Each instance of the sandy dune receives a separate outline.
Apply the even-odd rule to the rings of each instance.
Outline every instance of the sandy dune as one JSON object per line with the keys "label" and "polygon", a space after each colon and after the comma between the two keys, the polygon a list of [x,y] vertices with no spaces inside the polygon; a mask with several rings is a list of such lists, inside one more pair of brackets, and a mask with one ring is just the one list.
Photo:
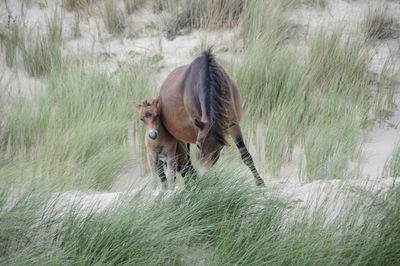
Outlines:
{"label": "sandy dune", "polygon": [[[81,36],[75,39],[72,35],[72,26],[76,18],[72,13],[58,9],[63,18],[63,52],[66,56],[79,57],[86,57],[107,55],[107,60],[101,61],[111,72],[115,71],[121,62],[138,60],[141,55],[162,55],[159,63],[161,71],[155,76],[159,85],[167,74],[176,67],[190,62],[202,46],[211,44],[217,47],[240,47],[239,29],[209,32],[203,31],[194,31],[189,34],[177,37],[173,40],[167,40],[161,30],[150,26],[159,24],[165,14],[155,15],[147,6],[127,18],[132,27],[125,36],[115,38],[106,32],[102,19],[94,10],[92,16],[82,16],[80,23]],[[329,189],[337,189],[343,184],[386,191],[391,185],[400,183],[393,178],[382,178],[382,171],[393,149],[400,141],[400,110],[398,106],[393,115],[365,132],[359,139],[363,140],[361,171],[364,178],[344,181],[334,180],[302,183],[298,180],[296,165],[289,165],[283,170],[284,180],[270,180],[266,183],[284,198],[289,197],[301,204]],[[342,26],[348,34],[359,34],[357,30],[368,9],[383,5],[383,1],[357,1],[329,0],[326,9],[302,5],[288,13],[288,21],[297,26],[304,38],[314,33],[322,26],[332,29]],[[8,90],[11,97],[18,94],[30,95],[45,86],[40,79],[30,77],[24,71],[20,58],[14,69],[9,69],[5,64],[4,60],[0,60],[0,84]],[[21,19],[26,26],[25,30],[38,27],[51,16],[57,2],[36,0],[27,8],[22,16],[18,1],[8,1],[8,7],[14,19]],[[372,58],[369,67],[372,72],[379,74],[387,60],[391,59],[395,70],[400,70],[400,40],[377,41],[371,48]],[[68,192],[60,196],[61,201],[68,205],[79,201],[86,206],[98,205],[99,211],[111,205],[125,193],[117,192],[88,194]],[[120,190],[131,187],[136,184],[145,182],[146,177],[137,178],[138,171],[132,171],[121,175],[116,181],[112,190]],[[400,22],[400,1],[385,1],[390,13]],[[293,40],[297,46],[306,45],[302,38]],[[3,22],[7,13],[3,3],[2,11],[0,17]],[[229,57],[229,53],[219,53],[220,57]],[[4,49],[0,55],[3,59]]]}

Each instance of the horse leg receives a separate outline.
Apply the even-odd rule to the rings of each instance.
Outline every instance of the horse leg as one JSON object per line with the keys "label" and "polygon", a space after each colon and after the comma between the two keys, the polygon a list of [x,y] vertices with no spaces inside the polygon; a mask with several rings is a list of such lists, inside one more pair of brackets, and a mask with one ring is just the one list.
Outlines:
{"label": "horse leg", "polygon": [[184,160],[182,159],[178,161],[178,170],[181,174],[184,179],[185,183],[186,184],[189,180],[189,178],[194,179],[196,179],[197,176],[196,171],[191,163],[190,159],[186,159]]}
{"label": "horse leg", "polygon": [[229,133],[234,140],[236,145],[240,152],[243,162],[248,166],[252,173],[255,179],[256,185],[260,186],[264,186],[264,182],[262,178],[260,176],[254,164],[254,162],[244,143],[240,126],[238,124],[236,125],[235,125],[229,129]]}
{"label": "horse leg", "polygon": [[196,179],[196,171],[193,166],[190,159],[190,144],[188,143],[179,142],[177,146],[177,170],[182,176],[185,182],[185,185],[189,180],[189,178]]}

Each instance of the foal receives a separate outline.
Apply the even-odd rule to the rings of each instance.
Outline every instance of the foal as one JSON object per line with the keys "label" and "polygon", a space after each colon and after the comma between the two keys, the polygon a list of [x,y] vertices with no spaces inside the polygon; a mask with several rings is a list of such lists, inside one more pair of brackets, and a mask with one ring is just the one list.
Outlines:
{"label": "foal", "polygon": [[[144,123],[146,127],[145,141],[147,148],[147,158],[153,177],[157,174],[161,181],[163,188],[168,188],[167,179],[170,186],[174,187],[176,178],[174,172],[179,171],[184,179],[187,174],[194,175],[195,171],[190,161],[188,146],[174,138],[165,128],[161,120],[159,113],[159,97],[152,99],[146,99],[141,103],[134,103],[133,105],[139,110],[140,118]],[[164,173],[164,164],[167,164],[167,174]]]}

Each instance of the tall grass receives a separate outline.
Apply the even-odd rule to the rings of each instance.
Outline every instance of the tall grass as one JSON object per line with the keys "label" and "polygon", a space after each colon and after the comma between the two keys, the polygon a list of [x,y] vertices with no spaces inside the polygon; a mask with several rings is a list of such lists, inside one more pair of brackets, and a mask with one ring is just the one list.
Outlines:
{"label": "tall grass", "polygon": [[395,106],[396,84],[396,78],[400,72],[393,67],[393,63],[392,58],[388,58],[385,63],[380,74],[379,72],[379,77],[374,98],[375,102],[374,107],[377,118],[386,118],[390,112]]}
{"label": "tall grass", "polygon": [[[381,88],[372,93],[369,86],[373,77],[368,73],[367,66],[370,59],[367,48],[359,41],[351,38],[346,40],[340,28],[328,34],[321,30],[309,39],[308,43],[310,48],[306,50],[298,50],[286,46],[284,42],[287,38],[287,26],[282,18],[286,15],[284,2],[272,1],[252,1],[245,10],[242,25],[245,50],[239,62],[235,62],[229,67],[233,73],[241,92],[245,113],[243,124],[249,131],[248,137],[266,145],[257,145],[259,154],[264,152],[268,167],[274,175],[279,175],[279,170],[283,164],[291,159],[294,146],[299,144],[303,149],[305,157],[300,168],[305,168],[304,174],[306,179],[325,178],[337,178],[354,175],[347,172],[349,161],[357,162],[359,148],[358,135],[369,119],[370,110],[388,109],[393,98],[394,86],[389,82],[390,78],[382,79]],[[266,133],[261,136],[256,132],[261,125]],[[381,77],[388,76],[388,68],[382,72]]]}
{"label": "tall grass", "polygon": [[60,44],[61,46],[62,30],[62,20],[58,15],[56,10],[51,18],[47,22],[47,29],[45,33],[39,33],[35,32],[35,36],[31,33],[21,44],[22,55],[25,67],[28,73],[32,76],[40,76],[48,73],[52,70],[57,69],[62,63]]}
{"label": "tall grass", "polygon": [[17,50],[21,40],[21,30],[20,26],[17,21],[12,21],[14,22],[9,23],[7,28],[1,31],[0,34],[0,40],[2,45],[5,49],[5,61],[8,67],[12,67],[13,66],[16,59]]}
{"label": "tall grass", "polygon": [[35,39],[28,45],[24,45],[22,49],[23,59],[27,72],[32,76],[40,76],[47,73],[52,69],[60,65],[61,56],[61,52],[59,46],[55,43],[50,41],[44,36],[39,36]]}
{"label": "tall grass", "polygon": [[117,6],[117,2],[112,0],[106,0],[104,3],[103,13],[102,15],[105,26],[109,33],[114,34],[118,34],[122,33],[125,28],[125,17],[124,13],[120,10],[119,10]]}
{"label": "tall grass", "polygon": [[128,14],[132,14],[135,10],[137,10],[142,7],[146,4],[146,1],[144,0],[124,0],[125,8]]}
{"label": "tall grass", "polygon": [[[254,1],[250,1],[246,4],[243,15],[242,30],[242,35],[246,46],[252,45],[257,40],[264,43],[264,50],[273,49],[284,40],[285,36],[286,23],[284,19],[285,5],[282,1],[270,0],[264,1],[260,0],[256,0]],[[260,45],[258,42],[254,45]]]}
{"label": "tall grass", "polygon": [[176,35],[183,29],[189,29],[187,30],[202,28],[216,29],[222,27],[232,27],[237,25],[246,1],[242,0],[236,0],[232,1],[220,0],[215,1],[213,0],[200,1],[190,0],[180,0],[178,1],[153,1],[153,7],[156,11],[167,10],[172,14],[170,19],[166,20],[166,26],[167,32],[171,35]]}
{"label": "tall grass", "polygon": [[81,36],[82,34],[81,35],[80,24],[80,16],[79,12],[76,12],[74,16],[74,24],[72,28],[73,36],[73,38],[77,38]]}
{"label": "tall grass", "polygon": [[[145,62],[140,66],[124,66],[113,79],[105,70],[95,66],[87,66],[80,62],[64,62],[58,71],[52,71],[48,76],[47,90],[38,93],[31,99],[19,97],[13,100],[12,104],[3,110],[3,127],[0,133],[0,147],[7,160],[11,160],[14,164],[29,165],[27,176],[35,176],[39,179],[49,182],[62,183],[69,187],[90,187],[102,189],[107,188],[113,179],[121,170],[131,151],[127,144],[129,121],[135,120],[135,133],[140,134],[138,119],[134,115],[131,101],[137,101],[144,94],[151,94],[153,86],[149,79],[150,67]],[[13,178],[23,181],[26,176],[19,176],[18,171]]]}
{"label": "tall grass", "polygon": [[130,99],[129,105],[133,110],[130,120],[133,124],[134,135],[136,142],[137,148],[136,152],[139,154],[142,159],[142,162],[145,163],[144,161],[147,149],[144,143],[145,129],[143,122],[139,119],[139,115],[136,110],[132,105],[133,101],[134,103],[140,102],[146,98],[150,97],[154,97],[158,96],[157,88],[152,77],[152,73],[155,69],[152,65],[152,58],[147,58],[149,59],[144,59],[136,65],[129,64],[125,65],[120,69],[119,74],[119,85],[129,90],[134,93]]}
{"label": "tall grass", "polygon": [[63,0],[63,6],[66,10],[71,11],[79,11],[83,9],[87,8],[91,5],[97,1],[95,0]]}
{"label": "tall grass", "polygon": [[299,1],[302,3],[310,6],[314,6],[322,8],[326,8],[327,6],[328,5],[326,0],[301,0],[303,1]]}
{"label": "tall grass", "polygon": [[368,13],[366,14],[361,26],[365,33],[367,39],[374,40],[381,40],[385,39],[398,37],[400,33],[400,28],[393,17],[389,14],[387,6],[383,7],[380,6],[373,9],[369,9]]}
{"label": "tall grass", "polygon": [[[9,265],[34,264],[78,264],[91,265],[95,264],[186,265],[262,265],[266,264],[361,265],[394,265],[399,263],[398,250],[400,246],[399,215],[400,194],[398,189],[392,189],[384,201],[382,195],[354,190],[350,193],[345,190],[327,192],[331,200],[322,200],[317,207],[307,204],[305,208],[292,209],[286,202],[273,197],[269,192],[261,191],[246,183],[239,176],[226,173],[217,176],[213,174],[171,194],[163,193],[149,201],[145,192],[140,192],[132,197],[124,197],[119,203],[98,214],[96,204],[84,212],[82,203],[77,200],[68,208],[59,208],[69,195],[52,196],[34,191],[29,191],[15,199],[13,203],[8,202],[10,194],[5,188],[0,195],[1,236],[2,242],[0,252],[3,262]],[[339,197],[343,200],[342,204],[333,204]],[[332,215],[332,208],[338,212]]]}

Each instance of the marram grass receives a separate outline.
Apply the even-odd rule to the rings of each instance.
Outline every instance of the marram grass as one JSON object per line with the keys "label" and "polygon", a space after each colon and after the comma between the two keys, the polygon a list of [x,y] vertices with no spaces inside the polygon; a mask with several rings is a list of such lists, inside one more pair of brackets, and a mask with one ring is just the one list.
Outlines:
{"label": "marram grass", "polygon": [[[154,86],[150,80],[151,67],[147,62],[142,62],[140,67],[133,65],[124,65],[113,77],[99,66],[86,64],[79,62],[66,62],[59,71],[54,71],[49,74],[46,89],[35,94],[32,98],[18,97],[12,100],[12,104],[8,105],[2,109],[2,129],[0,133],[0,147],[5,160],[29,164],[31,175],[40,171],[40,177],[48,181],[58,183],[62,181],[72,187],[87,186],[85,187],[107,188],[132,153],[137,154],[144,149],[142,145],[131,147],[127,144],[128,130],[133,121],[134,136],[142,143],[143,135],[143,128],[131,103],[135,101],[141,101],[144,96],[154,96]],[[21,176],[15,176],[16,180],[20,180]]]}
{"label": "marram grass", "polygon": [[[381,82],[378,89],[373,93],[370,85],[373,79],[367,68],[370,58],[367,47],[357,39],[344,37],[340,28],[328,33],[322,28],[307,40],[310,49],[297,49],[283,44],[288,37],[286,32],[288,27],[282,19],[285,14],[285,4],[273,1],[252,1],[244,13],[242,27],[245,49],[239,60],[227,65],[237,83],[240,90],[244,108],[242,127],[246,128],[248,141],[255,139],[264,145],[257,145],[257,153],[264,153],[267,166],[270,175],[277,177],[282,166],[291,160],[295,145],[302,149],[303,157],[301,168],[306,179],[324,178],[329,179],[349,176],[348,162],[358,163],[359,134],[371,120],[371,111],[373,119],[381,117],[382,113],[391,108],[395,88],[391,82],[389,67],[385,67],[380,75]],[[263,130],[261,137],[259,130],[260,126]],[[352,173],[353,177],[358,173]]]}
{"label": "marram grass", "polygon": [[[113,265],[117,264],[144,265],[260,265],[269,264],[280,265],[295,264],[332,265],[399,264],[398,251],[400,247],[399,214],[400,195],[398,189],[392,189],[386,197],[367,191],[363,193],[357,190],[325,191],[331,200],[322,200],[318,208],[308,203],[305,208],[293,209],[288,201],[276,198],[267,190],[256,188],[243,177],[228,171],[218,174],[214,172],[176,191],[152,196],[143,191],[131,196],[123,196],[119,201],[102,212],[98,212],[95,204],[84,211],[82,203],[77,200],[65,209],[57,201],[64,202],[67,194],[57,196],[35,189],[29,190],[9,201],[12,192],[3,187],[0,195],[1,239],[0,251],[2,263],[9,265],[31,264],[52,265],[76,264],[89,265]],[[339,197],[344,199],[341,206],[333,204]],[[337,215],[332,215],[332,207],[337,211]]]}

